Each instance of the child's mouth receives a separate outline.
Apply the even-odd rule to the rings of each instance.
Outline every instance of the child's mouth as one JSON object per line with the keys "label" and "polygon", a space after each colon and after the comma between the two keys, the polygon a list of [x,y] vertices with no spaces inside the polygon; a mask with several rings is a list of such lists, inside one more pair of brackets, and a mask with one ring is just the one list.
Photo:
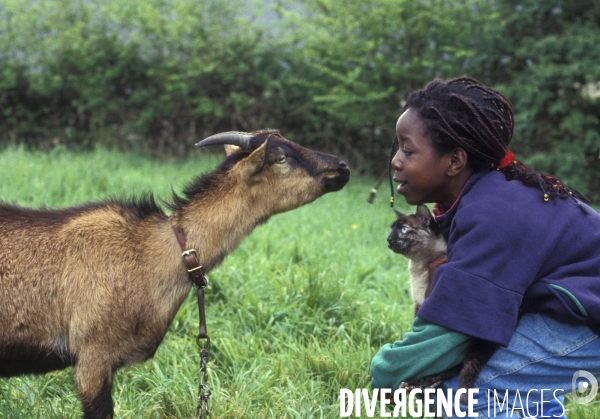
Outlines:
{"label": "child's mouth", "polygon": [[399,182],[397,189],[396,189],[398,193],[401,193],[401,190],[406,186],[408,182],[405,181]]}

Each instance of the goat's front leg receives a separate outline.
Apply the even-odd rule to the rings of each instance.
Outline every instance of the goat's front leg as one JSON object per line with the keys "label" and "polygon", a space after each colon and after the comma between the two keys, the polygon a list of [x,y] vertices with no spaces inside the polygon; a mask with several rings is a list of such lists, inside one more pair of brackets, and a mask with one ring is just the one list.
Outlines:
{"label": "goat's front leg", "polygon": [[[84,415],[84,419],[113,419],[113,404],[111,393],[114,373],[110,364],[104,359],[90,355],[83,355],[78,360],[74,369],[75,382],[80,400],[83,406]],[[95,351],[91,351],[93,355]]]}

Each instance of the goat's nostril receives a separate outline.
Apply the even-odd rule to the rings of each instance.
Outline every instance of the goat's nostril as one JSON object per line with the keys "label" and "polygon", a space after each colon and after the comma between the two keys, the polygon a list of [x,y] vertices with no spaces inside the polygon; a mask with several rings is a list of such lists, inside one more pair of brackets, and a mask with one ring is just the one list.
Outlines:
{"label": "goat's nostril", "polygon": [[340,160],[339,159],[337,163],[340,168],[348,168],[347,164],[344,161]]}

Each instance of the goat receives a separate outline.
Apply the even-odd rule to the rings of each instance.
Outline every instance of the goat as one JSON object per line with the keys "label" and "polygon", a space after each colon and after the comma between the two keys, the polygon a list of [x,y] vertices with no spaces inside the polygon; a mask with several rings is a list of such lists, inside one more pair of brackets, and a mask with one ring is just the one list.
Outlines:
{"label": "goat", "polygon": [[349,181],[350,169],[338,157],[306,149],[286,139],[273,129],[250,133],[232,132],[213,135],[195,145],[201,147],[217,144],[225,144],[227,157],[213,172],[199,176],[184,189],[183,196],[173,195],[169,216],[157,205],[152,195],[122,201],[114,200],[57,210],[36,210],[0,203],[0,377],[46,372],[72,366],[78,396],[83,406],[84,418],[104,419],[113,417],[112,386],[114,375],[119,368],[151,358],[163,339],[175,315],[193,285],[182,260],[179,236],[183,234],[188,248],[195,248],[205,273],[211,271],[258,225],[267,221],[271,216],[309,203],[326,193],[340,190]]}

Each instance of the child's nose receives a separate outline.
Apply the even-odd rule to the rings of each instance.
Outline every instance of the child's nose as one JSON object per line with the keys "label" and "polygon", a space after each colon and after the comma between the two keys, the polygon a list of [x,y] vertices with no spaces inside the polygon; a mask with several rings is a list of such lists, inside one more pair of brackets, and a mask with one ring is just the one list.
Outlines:
{"label": "child's nose", "polygon": [[403,166],[403,164],[400,151],[398,151],[392,160],[391,164],[394,169],[398,170],[402,170]]}

